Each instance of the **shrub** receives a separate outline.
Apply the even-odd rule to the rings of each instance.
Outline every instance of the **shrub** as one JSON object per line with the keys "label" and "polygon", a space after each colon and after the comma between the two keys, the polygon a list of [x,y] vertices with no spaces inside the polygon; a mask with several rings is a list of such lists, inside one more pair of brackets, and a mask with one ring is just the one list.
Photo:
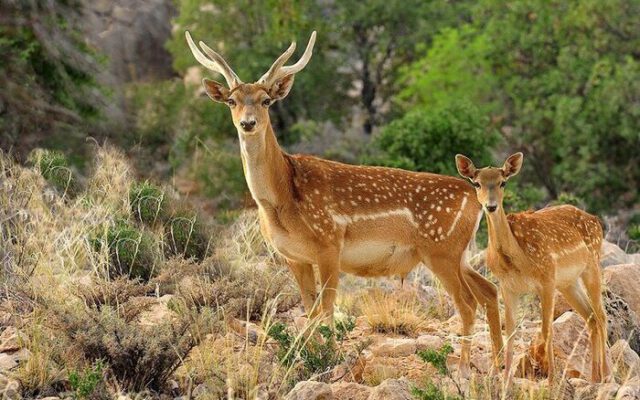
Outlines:
{"label": "shrub", "polygon": [[340,346],[346,337],[355,327],[355,320],[350,318],[346,321],[336,323],[335,330],[325,325],[317,326],[316,331],[320,336],[312,334],[308,337],[302,334],[295,335],[282,323],[275,323],[268,331],[268,335],[278,343],[277,358],[284,366],[291,367],[299,361],[302,367],[302,379],[307,379],[314,374],[326,372],[332,367],[343,361],[343,357],[340,351]]}
{"label": "shrub", "polygon": [[168,255],[177,255],[198,260],[204,259],[208,252],[209,248],[209,234],[203,224],[199,215],[193,211],[178,211],[171,217],[167,221],[165,225],[165,241],[167,245],[167,251]]}
{"label": "shrub", "polygon": [[161,188],[146,181],[142,183],[134,183],[131,187],[129,193],[129,202],[133,213],[136,219],[146,224],[152,225],[165,216],[165,193]]}
{"label": "shrub", "polygon": [[94,247],[97,251],[102,251],[106,246],[109,256],[109,276],[113,278],[124,275],[130,278],[139,278],[143,280],[149,280],[153,273],[156,262],[157,255],[153,239],[148,233],[137,228],[125,220],[119,220],[113,225],[109,227],[103,237],[93,239]]}
{"label": "shrub", "polygon": [[561,192],[556,199],[551,202],[550,201],[550,205],[566,205],[566,204],[575,206],[582,209],[586,209],[586,204],[584,200],[578,196],[577,196],[572,193],[565,192]]}
{"label": "shrub", "polygon": [[62,152],[51,150],[44,150],[40,149],[32,152],[29,156],[30,161],[39,171],[45,179],[50,184],[63,196],[67,195],[74,196],[79,192],[77,179],[69,166],[68,160]]}
{"label": "shrub", "polygon": [[471,156],[478,161],[478,165],[486,165],[491,163],[491,149],[497,144],[499,137],[495,130],[490,128],[488,119],[472,104],[465,102],[458,102],[438,108],[421,109],[410,112],[402,117],[393,121],[382,129],[379,135],[374,138],[372,146],[381,153],[368,158],[365,162],[418,171],[426,171],[457,176],[454,160],[456,153],[463,153]]}
{"label": "shrub", "polygon": [[96,360],[91,368],[87,368],[81,372],[74,370],[69,373],[69,383],[74,393],[74,398],[85,399],[92,395],[103,379],[103,371],[104,367],[101,360]]}
{"label": "shrub", "polygon": [[[430,364],[437,369],[440,374],[447,377],[453,381],[457,388],[460,396],[464,395],[458,383],[453,377],[447,366],[447,358],[449,354],[453,352],[453,347],[447,343],[438,350],[429,349],[417,352],[417,355],[425,362]],[[462,397],[449,395],[445,393],[432,381],[428,381],[423,389],[416,387],[412,387],[412,394],[417,398],[423,400],[443,400],[448,399],[452,400],[461,399]]]}

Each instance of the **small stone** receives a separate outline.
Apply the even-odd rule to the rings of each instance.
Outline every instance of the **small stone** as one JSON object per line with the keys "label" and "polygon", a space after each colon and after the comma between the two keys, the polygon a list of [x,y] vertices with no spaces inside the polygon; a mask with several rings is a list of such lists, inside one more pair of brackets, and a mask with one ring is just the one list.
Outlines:
{"label": "small stone", "polygon": [[330,385],[325,383],[313,381],[302,381],[297,383],[293,389],[288,393],[285,399],[290,400],[333,400],[334,396]]}
{"label": "small stone", "polygon": [[427,350],[425,349],[435,350],[439,350],[444,345],[444,341],[440,337],[433,335],[420,335],[416,340],[416,347],[418,351]]}
{"label": "small stone", "polygon": [[387,379],[374,388],[369,396],[368,400],[411,400],[414,398],[411,394],[410,384],[408,380],[404,378],[398,379]]}
{"label": "small stone", "polygon": [[372,389],[367,386],[353,382],[340,382],[332,385],[333,394],[336,399],[343,400],[367,400],[371,393]]}
{"label": "small stone", "polygon": [[640,399],[640,382],[636,382],[630,383],[626,383],[620,387],[616,395],[615,400],[635,400]]}
{"label": "small stone", "polygon": [[23,347],[24,340],[24,336],[14,327],[10,326],[5,329],[0,336],[0,352],[11,352],[16,351]]}
{"label": "small stone", "polygon": [[613,363],[613,368],[616,375],[621,378],[624,383],[631,377],[640,375],[640,356],[631,348],[626,340],[620,338],[610,349],[611,356]]}
{"label": "small stone", "polygon": [[398,357],[403,357],[411,355],[415,353],[417,349],[416,340],[407,338],[386,338],[370,348],[373,354],[377,356]]}

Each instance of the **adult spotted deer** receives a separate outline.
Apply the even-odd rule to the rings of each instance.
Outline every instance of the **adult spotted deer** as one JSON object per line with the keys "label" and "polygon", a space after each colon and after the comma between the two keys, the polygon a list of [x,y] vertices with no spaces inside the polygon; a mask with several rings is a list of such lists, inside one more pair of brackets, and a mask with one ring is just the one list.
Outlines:
{"label": "adult spotted deer", "polygon": [[[481,216],[481,209],[471,188],[459,178],[387,168],[349,165],[304,155],[288,155],[279,146],[271,124],[268,109],[273,103],[286,97],[294,81],[294,76],[306,66],[311,56],[316,36],[314,31],[300,60],[289,66],[284,66],[295,50],[295,42],[277,59],[266,73],[255,83],[243,83],[220,55],[200,41],[200,50],[186,31],[186,39],[196,59],[204,66],[223,75],[229,87],[208,79],[202,81],[209,98],[228,105],[238,133],[244,171],[249,190],[258,207],[261,230],[266,240],[286,259],[298,285],[306,312],[314,317],[316,298],[323,317],[332,323],[334,302],[340,271],[367,277],[398,275],[405,277],[420,261],[429,266],[453,298],[461,316],[463,341],[460,363],[462,372],[468,372],[470,336],[478,302],[486,307],[491,329],[494,355],[502,348],[496,287],[465,264],[465,251],[473,237]],[[313,265],[318,267],[321,292],[317,291]]]}
{"label": "adult spotted deer", "polygon": [[477,198],[486,213],[489,232],[489,243],[487,253],[487,264],[494,275],[498,278],[505,305],[505,323],[508,340],[505,358],[505,374],[509,376],[512,361],[516,313],[520,295],[526,293],[536,293],[541,300],[542,316],[542,343],[541,350],[542,368],[553,380],[554,366],[552,340],[552,329],[555,289],[559,290],[570,304],[588,323],[590,331],[592,363],[592,380],[600,381],[608,377],[609,371],[605,356],[606,348],[606,317],[601,297],[600,256],[603,237],[603,232],[598,218],[572,206],[567,205],[548,207],[535,212],[526,212],[506,215],[503,206],[504,189],[508,179],[519,172],[523,161],[523,153],[516,153],[508,158],[501,168],[489,167],[478,170],[469,158],[462,155],[456,155],[457,169],[462,176],[471,180],[476,189]]}

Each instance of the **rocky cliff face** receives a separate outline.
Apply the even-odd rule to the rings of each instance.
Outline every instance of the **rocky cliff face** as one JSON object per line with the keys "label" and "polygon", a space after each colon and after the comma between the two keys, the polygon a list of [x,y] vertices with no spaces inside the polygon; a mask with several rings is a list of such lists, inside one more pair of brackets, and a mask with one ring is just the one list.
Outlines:
{"label": "rocky cliff face", "polygon": [[100,78],[103,83],[111,85],[135,81],[147,81],[166,78],[172,75],[171,58],[163,46],[171,34],[171,18],[176,14],[171,0],[84,0],[86,9],[85,14],[86,20],[84,27],[90,41],[109,58],[108,68],[104,72]]}

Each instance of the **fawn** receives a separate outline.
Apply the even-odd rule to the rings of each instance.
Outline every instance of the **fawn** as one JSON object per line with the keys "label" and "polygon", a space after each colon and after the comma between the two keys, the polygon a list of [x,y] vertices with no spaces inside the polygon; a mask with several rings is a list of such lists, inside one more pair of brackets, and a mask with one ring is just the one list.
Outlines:
{"label": "fawn", "polygon": [[554,371],[552,328],[555,290],[560,291],[572,307],[587,321],[590,332],[592,363],[592,381],[603,381],[611,374],[605,357],[606,347],[606,317],[601,297],[600,257],[603,238],[603,231],[598,218],[570,205],[548,207],[534,212],[530,211],[506,215],[503,206],[504,190],[507,180],[519,172],[523,161],[523,153],[517,153],[509,156],[501,168],[491,167],[477,169],[470,159],[460,154],[456,155],[456,164],[459,174],[469,179],[476,189],[477,198],[487,218],[489,237],[487,252],[487,265],[498,280],[505,306],[505,325],[508,339],[505,357],[505,376],[509,378],[513,355],[513,346],[516,314],[520,294],[535,293],[540,298],[542,311],[542,327],[541,366],[552,382]]}

